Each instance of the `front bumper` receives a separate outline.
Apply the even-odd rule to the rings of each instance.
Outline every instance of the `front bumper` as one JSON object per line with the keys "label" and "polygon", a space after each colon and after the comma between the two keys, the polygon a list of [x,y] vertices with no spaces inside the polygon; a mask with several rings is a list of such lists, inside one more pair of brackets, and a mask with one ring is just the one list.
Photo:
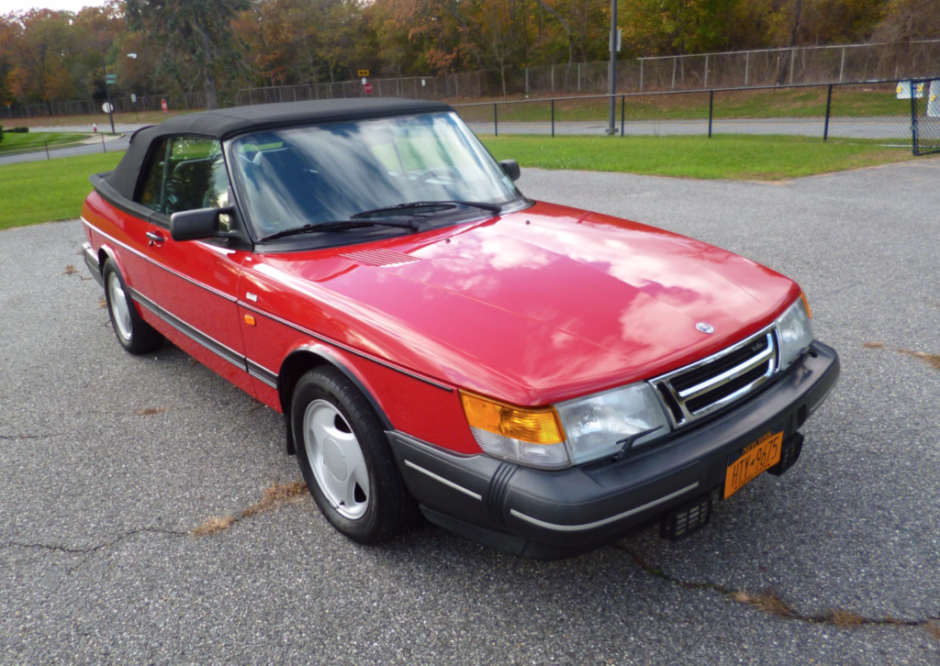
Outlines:
{"label": "front bumper", "polygon": [[519,466],[483,455],[461,456],[397,431],[388,432],[390,444],[408,488],[430,521],[494,547],[523,556],[545,559],[573,556],[643,528],[671,508],[723,487],[729,456],[737,456],[743,448],[771,430],[783,430],[785,442],[790,440],[831,391],[839,376],[841,364],[834,349],[815,341],[808,354],[758,395],[699,426],[678,433],[650,449],[619,462],[601,461],[559,471],[544,471]]}

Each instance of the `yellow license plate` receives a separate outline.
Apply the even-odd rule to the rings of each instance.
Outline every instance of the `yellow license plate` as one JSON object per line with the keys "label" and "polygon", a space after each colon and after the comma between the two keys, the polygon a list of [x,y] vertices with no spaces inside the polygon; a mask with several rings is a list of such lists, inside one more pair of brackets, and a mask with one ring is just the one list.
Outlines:
{"label": "yellow license plate", "polygon": [[743,454],[727,467],[724,494],[725,500],[750,481],[780,461],[783,441],[783,432],[771,432],[745,447]]}

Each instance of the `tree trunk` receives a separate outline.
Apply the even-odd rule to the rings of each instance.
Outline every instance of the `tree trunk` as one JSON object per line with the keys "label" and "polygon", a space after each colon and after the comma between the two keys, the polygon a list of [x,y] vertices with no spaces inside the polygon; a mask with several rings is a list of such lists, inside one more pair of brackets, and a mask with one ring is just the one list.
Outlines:
{"label": "tree trunk", "polygon": [[562,26],[566,33],[568,41],[568,46],[569,56],[565,76],[564,88],[567,90],[573,61],[573,42],[572,31],[566,20],[562,17],[560,13],[545,2],[545,0],[536,0],[540,8],[543,8],[556,18]]}
{"label": "tree trunk", "polygon": [[[789,48],[794,48],[796,44],[801,23],[802,5],[802,0],[793,0],[794,4],[794,21],[789,42]],[[792,59],[792,53],[788,53],[786,57],[782,59],[778,62],[778,71],[776,79],[776,85],[782,85],[786,80],[788,72]]]}
{"label": "tree trunk", "polygon": [[207,68],[204,71],[204,83],[206,99],[206,108],[209,110],[213,110],[218,109],[218,100],[217,83],[216,78],[213,72]]}

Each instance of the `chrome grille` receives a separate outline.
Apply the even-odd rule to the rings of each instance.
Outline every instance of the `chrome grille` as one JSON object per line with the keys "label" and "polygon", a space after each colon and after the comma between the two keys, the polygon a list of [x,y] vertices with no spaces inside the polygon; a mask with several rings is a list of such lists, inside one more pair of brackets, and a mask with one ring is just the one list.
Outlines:
{"label": "chrome grille", "polygon": [[752,337],[693,364],[651,380],[675,426],[679,427],[687,425],[743,398],[771,379],[777,369],[777,348],[774,328],[770,327]]}

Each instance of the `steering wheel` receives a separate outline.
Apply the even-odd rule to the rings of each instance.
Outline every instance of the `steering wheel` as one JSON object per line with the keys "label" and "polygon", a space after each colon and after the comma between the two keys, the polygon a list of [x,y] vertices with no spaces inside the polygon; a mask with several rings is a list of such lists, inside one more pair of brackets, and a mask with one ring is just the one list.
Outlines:
{"label": "steering wheel", "polygon": [[451,182],[455,182],[459,179],[460,182],[466,182],[466,180],[457,168],[452,167],[444,167],[429,169],[419,176],[411,183],[411,187],[413,188],[425,183],[432,178],[441,177],[449,177]]}

